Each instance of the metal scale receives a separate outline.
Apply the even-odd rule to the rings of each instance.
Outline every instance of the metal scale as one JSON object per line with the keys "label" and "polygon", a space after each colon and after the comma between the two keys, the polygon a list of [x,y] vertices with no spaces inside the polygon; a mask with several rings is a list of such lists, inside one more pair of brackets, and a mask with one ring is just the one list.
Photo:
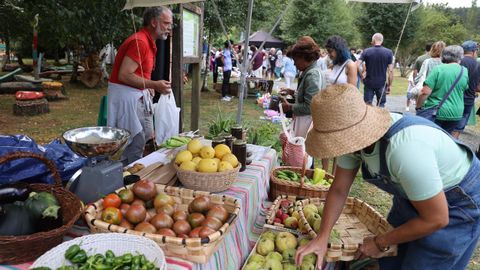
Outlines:
{"label": "metal scale", "polygon": [[122,153],[130,136],[129,131],[123,129],[98,126],[100,127],[87,127],[70,130],[64,133],[63,137],[66,143],[73,151],[79,155],[87,158],[86,165],[74,174],[65,187],[74,193],[85,203],[90,203],[95,201],[123,186],[123,164],[118,160]]}

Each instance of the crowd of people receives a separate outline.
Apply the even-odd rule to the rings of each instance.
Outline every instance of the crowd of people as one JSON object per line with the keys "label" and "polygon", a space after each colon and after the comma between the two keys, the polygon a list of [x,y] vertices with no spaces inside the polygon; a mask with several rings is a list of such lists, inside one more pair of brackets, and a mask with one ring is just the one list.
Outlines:
{"label": "crowd of people", "polygon": [[[479,65],[477,59],[478,44],[470,40],[458,45],[447,46],[442,40],[427,45],[425,54],[419,57],[415,64],[410,87],[418,91],[409,93],[408,98],[416,98],[416,116],[389,112],[383,108],[393,82],[393,52],[382,45],[383,35],[376,32],[372,37],[372,46],[360,52],[349,47],[343,37],[335,36],[328,38],[322,50],[310,36],[302,36],[284,52],[274,48],[263,51],[251,45],[249,55],[252,64],[249,68],[249,76],[274,79],[284,78],[289,85],[298,76],[297,89],[284,88],[284,92],[295,96],[295,104],[283,99],[281,103],[285,111],[292,111],[294,118],[293,127],[295,136],[306,137],[306,150],[309,155],[320,160],[325,167],[332,158],[337,158],[335,178],[326,198],[320,229],[316,238],[297,250],[296,261],[298,266],[307,254],[315,253],[320,263],[327,250],[330,233],[341,212],[357,172],[361,169],[363,179],[393,196],[393,204],[387,219],[395,229],[373,237],[365,237],[357,256],[378,257],[393,245],[398,245],[398,256],[379,259],[380,269],[465,269],[480,238],[480,161],[469,147],[457,140],[473,110],[475,98],[479,89]],[[119,48],[108,84],[108,125],[129,130],[131,134],[122,158],[125,165],[141,158],[146,141],[152,138],[152,97],[155,91],[165,96],[171,92],[170,82],[164,80],[154,81],[150,78],[156,52],[155,39],[167,39],[172,27],[172,12],[163,6],[145,9],[143,28],[128,38]],[[222,75],[222,100],[230,101],[228,86],[231,75],[242,61],[242,48],[227,39],[222,50],[212,53],[211,64],[215,82],[221,69]],[[359,80],[364,84],[363,97],[359,89]]]}

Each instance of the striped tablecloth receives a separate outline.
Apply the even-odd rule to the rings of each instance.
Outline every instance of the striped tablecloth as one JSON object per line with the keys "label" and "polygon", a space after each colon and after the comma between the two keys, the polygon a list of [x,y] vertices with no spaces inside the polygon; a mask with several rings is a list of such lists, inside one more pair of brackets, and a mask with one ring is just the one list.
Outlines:
{"label": "striped tablecloth", "polygon": [[[236,198],[241,201],[241,211],[235,224],[230,231],[225,237],[218,250],[210,259],[206,264],[196,264],[180,259],[167,256],[168,270],[191,270],[196,269],[229,270],[240,269],[244,261],[257,240],[263,226],[265,219],[265,213],[268,208],[269,175],[272,168],[277,163],[277,155],[275,150],[268,150],[261,160],[255,161],[250,164],[244,172],[240,172],[236,183],[228,190],[222,193]],[[88,227],[80,226],[75,226],[64,239],[66,240],[89,233]],[[17,265],[0,265],[0,270],[13,269],[28,269],[31,263]]]}

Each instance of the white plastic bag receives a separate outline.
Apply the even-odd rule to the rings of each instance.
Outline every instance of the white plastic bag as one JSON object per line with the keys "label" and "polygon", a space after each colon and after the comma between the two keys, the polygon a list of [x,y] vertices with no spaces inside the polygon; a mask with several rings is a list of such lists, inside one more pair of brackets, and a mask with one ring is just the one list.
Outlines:
{"label": "white plastic bag", "polygon": [[155,139],[157,145],[160,145],[169,138],[179,134],[179,116],[180,108],[177,107],[173,93],[165,95],[161,95],[158,101],[158,103],[154,104],[154,117]]}

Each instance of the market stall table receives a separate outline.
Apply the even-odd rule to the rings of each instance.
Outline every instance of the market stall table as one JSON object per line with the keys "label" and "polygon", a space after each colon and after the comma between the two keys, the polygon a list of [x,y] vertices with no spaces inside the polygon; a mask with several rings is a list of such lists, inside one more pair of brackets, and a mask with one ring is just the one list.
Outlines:
{"label": "market stall table", "polygon": [[[227,195],[237,198],[241,204],[241,211],[236,223],[224,239],[217,250],[206,264],[197,264],[173,257],[167,257],[168,269],[176,270],[205,269],[240,269],[244,261],[257,240],[262,230],[265,219],[265,213],[268,208],[265,203],[268,199],[269,182],[270,172],[277,160],[277,154],[275,150],[271,149],[263,148],[263,156],[249,164],[246,170],[239,173],[237,180],[231,188],[221,193]],[[67,236],[65,240],[80,236],[89,233],[88,228],[83,226],[74,226]],[[0,270],[13,269],[28,269],[31,263],[17,265],[0,265]],[[262,146],[256,148],[262,150]]]}

